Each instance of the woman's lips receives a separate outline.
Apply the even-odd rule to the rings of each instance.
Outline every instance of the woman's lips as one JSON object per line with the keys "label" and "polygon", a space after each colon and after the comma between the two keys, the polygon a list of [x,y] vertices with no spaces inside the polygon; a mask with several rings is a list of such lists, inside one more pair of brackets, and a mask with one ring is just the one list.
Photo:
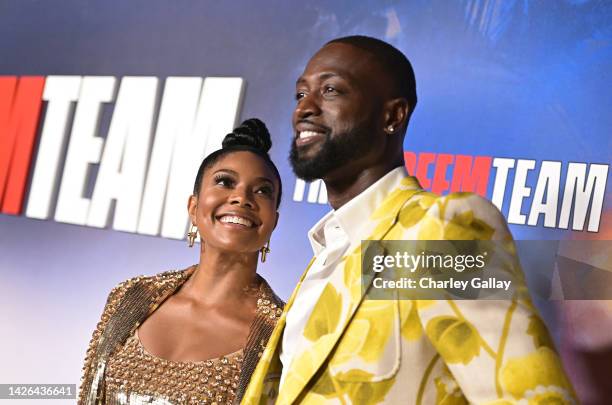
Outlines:
{"label": "woman's lips", "polygon": [[236,229],[252,229],[256,227],[256,225],[254,221],[248,218],[238,215],[230,214],[226,214],[216,218],[220,223],[225,226]]}

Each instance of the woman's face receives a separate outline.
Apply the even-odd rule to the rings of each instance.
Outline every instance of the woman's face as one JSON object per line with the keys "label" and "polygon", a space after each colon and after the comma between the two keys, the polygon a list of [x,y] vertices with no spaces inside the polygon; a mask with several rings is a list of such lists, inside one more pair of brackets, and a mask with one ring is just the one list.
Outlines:
{"label": "woman's face", "polygon": [[248,151],[237,151],[223,156],[212,166],[206,169],[202,181],[199,196],[191,196],[189,202],[189,212],[192,223],[196,223],[203,245],[225,251],[232,251],[240,253],[255,252],[262,248],[270,238],[272,232],[276,225],[278,217],[276,206],[279,188],[278,179],[262,158]]}

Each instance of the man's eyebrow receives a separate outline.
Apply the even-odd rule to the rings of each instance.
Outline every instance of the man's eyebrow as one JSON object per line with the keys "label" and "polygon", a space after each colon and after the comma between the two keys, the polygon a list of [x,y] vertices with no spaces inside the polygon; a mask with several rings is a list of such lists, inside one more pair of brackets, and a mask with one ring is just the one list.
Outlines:
{"label": "man's eyebrow", "polygon": [[322,73],[319,77],[320,80],[325,80],[332,77],[342,77],[340,74],[331,72],[325,72],[327,73]]}
{"label": "man's eyebrow", "polygon": [[[332,77],[340,77],[342,78],[343,76],[337,73],[331,72],[325,72],[316,77],[320,80],[324,80],[328,79]],[[299,85],[306,82],[306,79],[302,76],[300,76],[296,81],[296,85]]]}

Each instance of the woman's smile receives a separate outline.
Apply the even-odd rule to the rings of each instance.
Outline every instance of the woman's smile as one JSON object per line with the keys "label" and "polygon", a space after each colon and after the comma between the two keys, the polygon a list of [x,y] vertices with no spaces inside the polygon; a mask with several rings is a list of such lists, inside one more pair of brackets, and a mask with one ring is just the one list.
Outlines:
{"label": "woman's smile", "polygon": [[216,219],[225,226],[235,229],[250,229],[255,228],[259,225],[255,221],[244,216],[239,215],[235,214],[223,214]]}

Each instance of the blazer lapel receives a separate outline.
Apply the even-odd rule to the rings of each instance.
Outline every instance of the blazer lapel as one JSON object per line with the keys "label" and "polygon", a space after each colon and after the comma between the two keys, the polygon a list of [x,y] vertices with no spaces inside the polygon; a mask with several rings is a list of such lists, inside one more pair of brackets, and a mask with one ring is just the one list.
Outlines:
{"label": "blazer lapel", "polygon": [[[287,404],[294,402],[327,358],[350,321],[372,281],[375,273],[372,268],[361,270],[361,251],[364,247],[368,255],[385,253],[372,251],[368,249],[380,249],[380,244],[366,244],[351,247],[351,253],[343,258],[334,271],[331,279],[326,285],[313,310],[304,330],[304,335],[313,344],[296,353],[279,393],[278,403]],[[388,195],[369,219],[361,217],[357,220],[374,220],[376,224],[374,231],[367,239],[373,241],[382,240],[397,221],[400,210],[415,194],[423,191],[413,177],[405,177],[399,186]]]}

